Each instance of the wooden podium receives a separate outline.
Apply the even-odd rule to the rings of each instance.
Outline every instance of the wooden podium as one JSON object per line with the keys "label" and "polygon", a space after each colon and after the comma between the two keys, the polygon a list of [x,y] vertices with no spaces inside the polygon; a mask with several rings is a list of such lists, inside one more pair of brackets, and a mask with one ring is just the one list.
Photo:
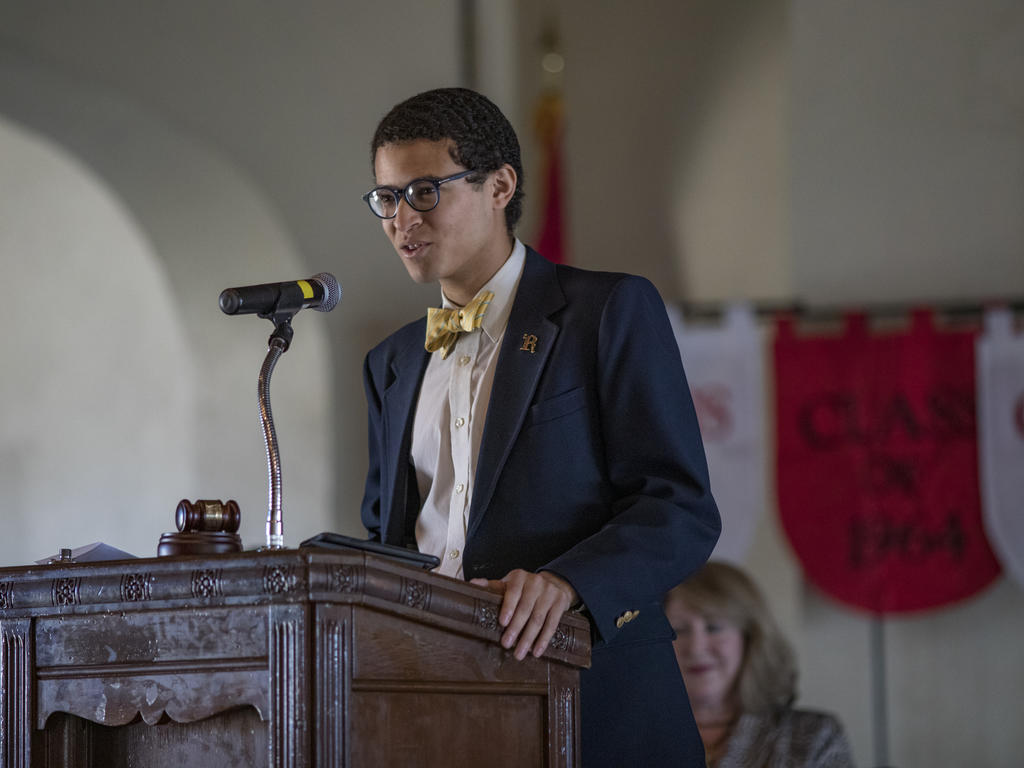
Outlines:
{"label": "wooden podium", "polygon": [[544,658],[518,661],[499,645],[498,596],[477,587],[356,550],[299,549],[0,569],[0,768],[47,766],[229,767],[366,766],[574,766],[579,764],[579,668],[589,664],[590,636],[586,619],[567,612]]}

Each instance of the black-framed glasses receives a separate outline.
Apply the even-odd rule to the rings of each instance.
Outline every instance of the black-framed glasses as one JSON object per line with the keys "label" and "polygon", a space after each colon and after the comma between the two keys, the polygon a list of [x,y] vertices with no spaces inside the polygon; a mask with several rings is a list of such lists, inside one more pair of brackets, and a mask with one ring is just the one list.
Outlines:
{"label": "black-framed glasses", "polygon": [[421,178],[413,180],[404,188],[379,186],[372,189],[361,197],[376,216],[383,219],[390,219],[396,216],[400,202],[404,198],[413,209],[422,212],[430,211],[438,205],[440,194],[440,185],[452,181],[460,179],[475,172],[472,170],[467,170],[441,179],[431,178]]}

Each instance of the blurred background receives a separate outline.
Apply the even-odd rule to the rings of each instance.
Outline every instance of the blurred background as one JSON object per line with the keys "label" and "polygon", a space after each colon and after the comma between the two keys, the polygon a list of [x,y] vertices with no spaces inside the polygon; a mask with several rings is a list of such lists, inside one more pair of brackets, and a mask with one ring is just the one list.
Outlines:
{"label": "blurred background", "polygon": [[[1024,296],[1024,7],[1018,0],[548,0],[395,0],[382,4],[319,0],[177,0],[0,0],[0,284],[3,294],[0,393],[0,565],[19,565],[95,541],[151,557],[180,499],[237,499],[247,546],[263,544],[267,502],[266,460],[257,407],[257,377],[272,326],[262,319],[222,315],[216,297],[226,287],[334,273],[343,287],[342,305],[328,315],[304,311],[294,320],[295,340],[274,374],[272,395],[284,476],[285,538],[290,546],[324,529],[363,536],[358,514],[366,463],[362,360],[368,348],[437,299],[437,287],[413,285],[360,197],[373,183],[368,146],[373,128],[390,106],[421,89],[469,85],[489,95],[514,122],[524,147],[527,200],[519,237],[535,243],[543,217],[543,146],[535,125],[543,95],[556,89],[564,118],[562,195],[565,259],[578,266],[635,272],[650,277],[670,305],[714,306],[731,300],[832,307],[882,303],[983,302]],[[1024,742],[1017,705],[1024,682],[1024,594],[1005,576],[969,600],[939,610],[882,620],[828,599],[807,582],[769,504],[743,562],[756,575],[799,654],[802,704],[839,714],[861,766],[1019,766]]]}

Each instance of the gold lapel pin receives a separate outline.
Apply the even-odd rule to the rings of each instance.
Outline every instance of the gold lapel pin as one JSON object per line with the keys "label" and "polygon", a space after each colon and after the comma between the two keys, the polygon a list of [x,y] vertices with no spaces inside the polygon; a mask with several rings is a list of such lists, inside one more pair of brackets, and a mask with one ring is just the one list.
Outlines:
{"label": "gold lapel pin", "polygon": [[533,334],[525,333],[523,336],[523,341],[522,345],[519,349],[519,351],[527,351],[533,354],[536,352],[536,346],[538,342],[538,337]]}

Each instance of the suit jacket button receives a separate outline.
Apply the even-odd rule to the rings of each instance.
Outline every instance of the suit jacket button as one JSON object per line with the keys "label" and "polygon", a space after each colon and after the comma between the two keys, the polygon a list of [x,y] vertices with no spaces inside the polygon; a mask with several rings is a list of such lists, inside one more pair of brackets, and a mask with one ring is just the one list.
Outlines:
{"label": "suit jacket button", "polygon": [[627,623],[631,621],[639,615],[639,610],[628,610],[616,619],[616,627],[620,629]]}

